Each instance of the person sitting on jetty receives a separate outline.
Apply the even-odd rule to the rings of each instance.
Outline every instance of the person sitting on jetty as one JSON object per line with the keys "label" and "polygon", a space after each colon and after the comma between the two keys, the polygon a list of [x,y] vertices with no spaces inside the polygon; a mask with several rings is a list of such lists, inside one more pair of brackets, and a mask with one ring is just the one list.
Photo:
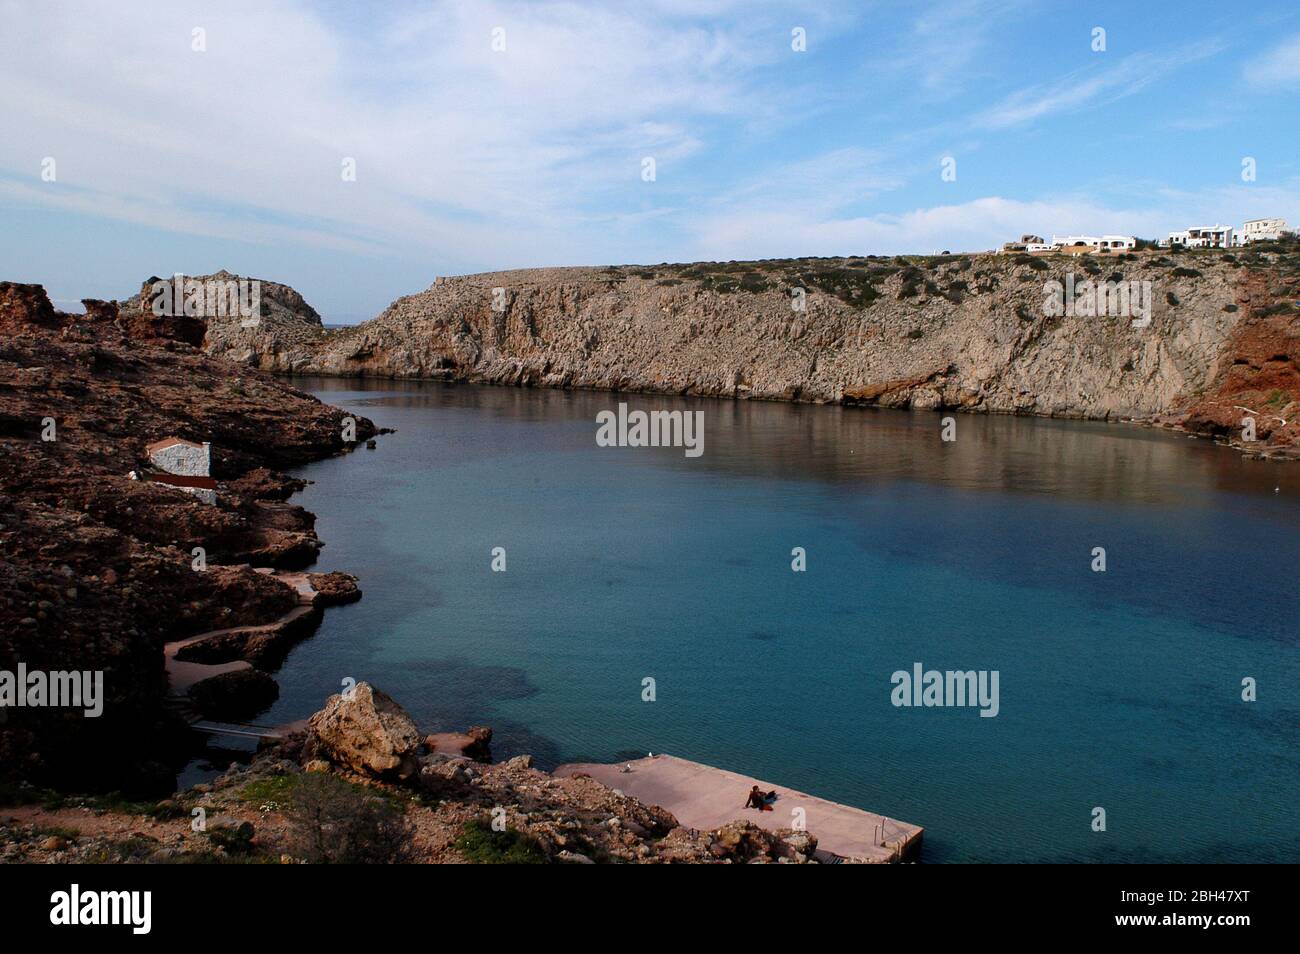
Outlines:
{"label": "person sitting on jetty", "polygon": [[745,806],[747,808],[753,808],[763,811],[773,811],[771,803],[776,800],[777,794],[775,790],[765,793],[761,791],[757,785],[754,785],[749,793]]}

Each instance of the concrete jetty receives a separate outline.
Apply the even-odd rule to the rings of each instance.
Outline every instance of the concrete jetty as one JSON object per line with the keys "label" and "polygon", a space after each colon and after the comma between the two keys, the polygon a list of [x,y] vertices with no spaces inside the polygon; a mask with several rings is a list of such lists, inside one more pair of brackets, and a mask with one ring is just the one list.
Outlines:
{"label": "concrete jetty", "polygon": [[[807,831],[818,838],[818,860],[876,863],[916,860],[920,851],[923,831],[921,827],[747,776],[668,755],[657,755],[618,764],[574,763],[561,766],[553,773],[559,776],[587,775],[622,793],[671,812],[681,824],[700,830],[713,830],[735,820],[745,820],[769,830],[792,828],[800,813]],[[746,797],[754,784],[765,792],[776,790],[777,797],[770,812],[744,808]]]}

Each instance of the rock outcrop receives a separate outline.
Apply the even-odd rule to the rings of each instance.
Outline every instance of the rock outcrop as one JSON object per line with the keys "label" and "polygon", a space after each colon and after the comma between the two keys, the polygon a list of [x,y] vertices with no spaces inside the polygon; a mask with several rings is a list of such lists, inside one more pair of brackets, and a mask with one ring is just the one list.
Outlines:
{"label": "rock outcrop", "polygon": [[416,756],[423,743],[423,738],[405,710],[387,695],[361,681],[349,691],[331,696],[322,710],[313,715],[308,724],[308,735],[304,750],[307,758],[321,758],[361,774],[382,778],[411,778],[418,770]]}
{"label": "rock outcrop", "polygon": [[[207,350],[242,365],[273,367],[296,371],[312,347],[326,334],[319,315],[296,290],[286,285],[261,279],[251,279],[223,270],[209,275],[185,277],[185,281],[211,288],[242,282],[257,282],[256,314],[244,315],[225,307],[219,315],[215,309],[208,308],[204,318]],[[156,295],[155,288],[163,279],[152,277],[142,283],[141,290],[137,295],[119,304],[121,314],[146,325],[153,321],[151,304]],[[250,288],[248,299],[253,299]]]}

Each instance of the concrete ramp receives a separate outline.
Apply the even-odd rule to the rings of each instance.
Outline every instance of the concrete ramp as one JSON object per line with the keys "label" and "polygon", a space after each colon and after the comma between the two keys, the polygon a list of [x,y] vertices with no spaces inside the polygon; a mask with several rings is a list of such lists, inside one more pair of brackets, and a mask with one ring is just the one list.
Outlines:
{"label": "concrete ramp", "polygon": [[[618,791],[670,811],[681,824],[700,830],[713,830],[735,820],[745,820],[769,830],[794,827],[795,809],[801,809],[806,829],[818,838],[818,856],[829,861],[848,859],[877,863],[914,859],[919,853],[923,831],[921,827],[827,800],[789,788],[665,754],[617,764],[576,763],[560,766],[554,774],[567,777],[585,774]],[[764,792],[775,790],[778,795],[771,812],[743,808],[749,791],[756,784]]]}

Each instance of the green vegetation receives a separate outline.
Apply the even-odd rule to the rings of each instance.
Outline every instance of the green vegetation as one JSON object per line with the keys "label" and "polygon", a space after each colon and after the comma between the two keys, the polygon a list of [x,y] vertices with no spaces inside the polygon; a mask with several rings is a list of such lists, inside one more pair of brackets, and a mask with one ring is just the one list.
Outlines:
{"label": "green vegetation", "polygon": [[112,812],[153,817],[159,819],[173,818],[186,813],[185,809],[169,801],[157,802],[139,801],[128,799],[119,791],[93,795],[80,795],[66,794],[21,783],[0,783],[0,806],[7,807],[37,805],[51,812],[63,808],[87,808],[97,812]]}
{"label": "green vegetation", "polygon": [[1202,273],[1198,269],[1180,266],[1172,270],[1171,275],[1175,277],[1201,277]]}
{"label": "green vegetation", "polygon": [[260,779],[248,783],[239,791],[238,796],[242,801],[260,805],[273,803],[278,805],[288,803],[297,784],[298,775],[284,775]]}
{"label": "green vegetation", "polygon": [[55,809],[62,806],[65,797],[51,790],[34,787],[24,783],[0,782],[0,807],[14,807],[30,805],[40,805],[48,809]]}
{"label": "green vegetation", "polygon": [[488,823],[481,821],[467,823],[453,846],[471,863],[484,864],[546,864],[547,860],[536,840],[509,827],[502,831],[493,831]]}
{"label": "green vegetation", "polygon": [[290,823],[293,854],[311,863],[356,864],[387,864],[408,862],[411,857],[411,826],[405,814],[406,804],[402,799],[323,773],[309,773],[295,777],[286,814]]}
{"label": "green vegetation", "polygon": [[873,282],[872,269],[848,267],[833,267],[817,266],[786,272],[783,276],[784,283],[791,287],[806,287],[831,295],[854,307],[869,307],[880,295]]}

